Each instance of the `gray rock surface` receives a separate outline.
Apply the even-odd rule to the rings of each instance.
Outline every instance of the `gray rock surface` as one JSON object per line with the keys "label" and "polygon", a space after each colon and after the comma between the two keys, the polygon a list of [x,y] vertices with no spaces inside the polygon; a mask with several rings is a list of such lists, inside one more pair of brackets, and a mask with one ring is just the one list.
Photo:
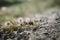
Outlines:
{"label": "gray rock surface", "polygon": [[[14,32],[8,35],[7,34],[3,35],[2,34],[1,32],[0,35],[0,40],[60,40],[60,10],[56,10],[56,11],[49,12],[44,14],[43,13],[41,17],[40,15],[40,23],[38,25],[37,24],[35,28],[31,30],[30,28],[26,27],[24,28],[27,28],[23,31],[18,32],[20,31],[18,29],[16,33],[14,33]],[[3,37],[6,39],[2,39]],[[3,34],[4,34],[4,33],[3,32]],[[13,36],[13,34],[14,34],[14,35]],[[1,35],[2,35],[2,36],[1,37]],[[4,36],[5,36],[6,37],[4,37]]]}

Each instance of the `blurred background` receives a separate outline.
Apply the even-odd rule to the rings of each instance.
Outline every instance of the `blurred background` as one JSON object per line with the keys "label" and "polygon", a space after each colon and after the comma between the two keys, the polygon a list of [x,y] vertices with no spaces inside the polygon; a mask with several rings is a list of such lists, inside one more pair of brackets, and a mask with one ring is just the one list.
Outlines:
{"label": "blurred background", "polygon": [[60,7],[60,0],[0,0],[0,23],[4,22],[4,20],[5,22],[7,18],[10,19],[21,17],[27,17],[32,16],[36,14],[40,14],[45,11],[48,10],[55,9],[59,9]]}

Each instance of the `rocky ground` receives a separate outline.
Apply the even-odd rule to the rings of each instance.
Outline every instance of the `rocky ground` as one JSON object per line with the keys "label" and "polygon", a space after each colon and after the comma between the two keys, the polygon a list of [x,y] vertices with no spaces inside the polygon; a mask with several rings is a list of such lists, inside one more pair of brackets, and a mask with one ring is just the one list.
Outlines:
{"label": "rocky ground", "polygon": [[20,29],[16,30],[12,31],[14,32],[8,32],[7,34],[5,30],[0,32],[0,40],[60,40],[60,10],[56,10],[56,11],[49,12],[45,12],[45,13],[39,16],[39,21],[36,21],[37,25],[36,24],[34,28],[32,28],[30,27],[34,24],[32,24],[29,26],[30,25],[25,25],[24,30],[18,30]]}

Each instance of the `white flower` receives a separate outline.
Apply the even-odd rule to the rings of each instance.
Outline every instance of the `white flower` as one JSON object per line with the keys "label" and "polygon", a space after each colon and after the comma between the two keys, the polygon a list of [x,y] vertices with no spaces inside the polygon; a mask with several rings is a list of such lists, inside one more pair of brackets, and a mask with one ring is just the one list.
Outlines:
{"label": "white flower", "polygon": [[29,18],[25,18],[24,22],[25,21],[27,23],[28,23],[32,20]]}
{"label": "white flower", "polygon": [[3,28],[8,28],[13,24],[9,22],[11,21],[8,21],[7,23],[6,21],[2,27]]}
{"label": "white flower", "polygon": [[20,16],[17,20],[18,24],[23,24],[24,23],[24,19],[21,17]]}
{"label": "white flower", "polygon": [[10,21],[7,22],[6,21],[4,25],[7,26],[11,25]]}

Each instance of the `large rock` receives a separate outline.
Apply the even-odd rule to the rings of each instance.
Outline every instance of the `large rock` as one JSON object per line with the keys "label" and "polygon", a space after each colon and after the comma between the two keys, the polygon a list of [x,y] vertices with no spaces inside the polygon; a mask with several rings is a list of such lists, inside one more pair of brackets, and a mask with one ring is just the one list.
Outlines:
{"label": "large rock", "polygon": [[[9,36],[10,37],[14,37],[11,39],[12,38],[8,38],[8,40],[60,40],[60,10],[55,10],[57,11],[50,11],[52,12],[48,11],[50,12],[45,12],[43,15],[42,13],[40,17],[39,15],[39,19],[40,19],[38,26],[37,24],[36,27],[31,30],[29,27],[25,27],[25,30],[20,32],[15,33],[15,35]],[[17,31],[19,31],[18,29]],[[1,37],[0,36],[0,38],[1,38]],[[14,33],[13,33],[13,34],[14,34]]]}
{"label": "large rock", "polygon": [[60,10],[55,10],[57,11],[52,11],[44,14],[43,13],[41,17],[40,17],[42,22],[40,22],[40,24],[36,27],[38,28],[33,29],[31,33],[30,34],[30,40],[60,40]]}

